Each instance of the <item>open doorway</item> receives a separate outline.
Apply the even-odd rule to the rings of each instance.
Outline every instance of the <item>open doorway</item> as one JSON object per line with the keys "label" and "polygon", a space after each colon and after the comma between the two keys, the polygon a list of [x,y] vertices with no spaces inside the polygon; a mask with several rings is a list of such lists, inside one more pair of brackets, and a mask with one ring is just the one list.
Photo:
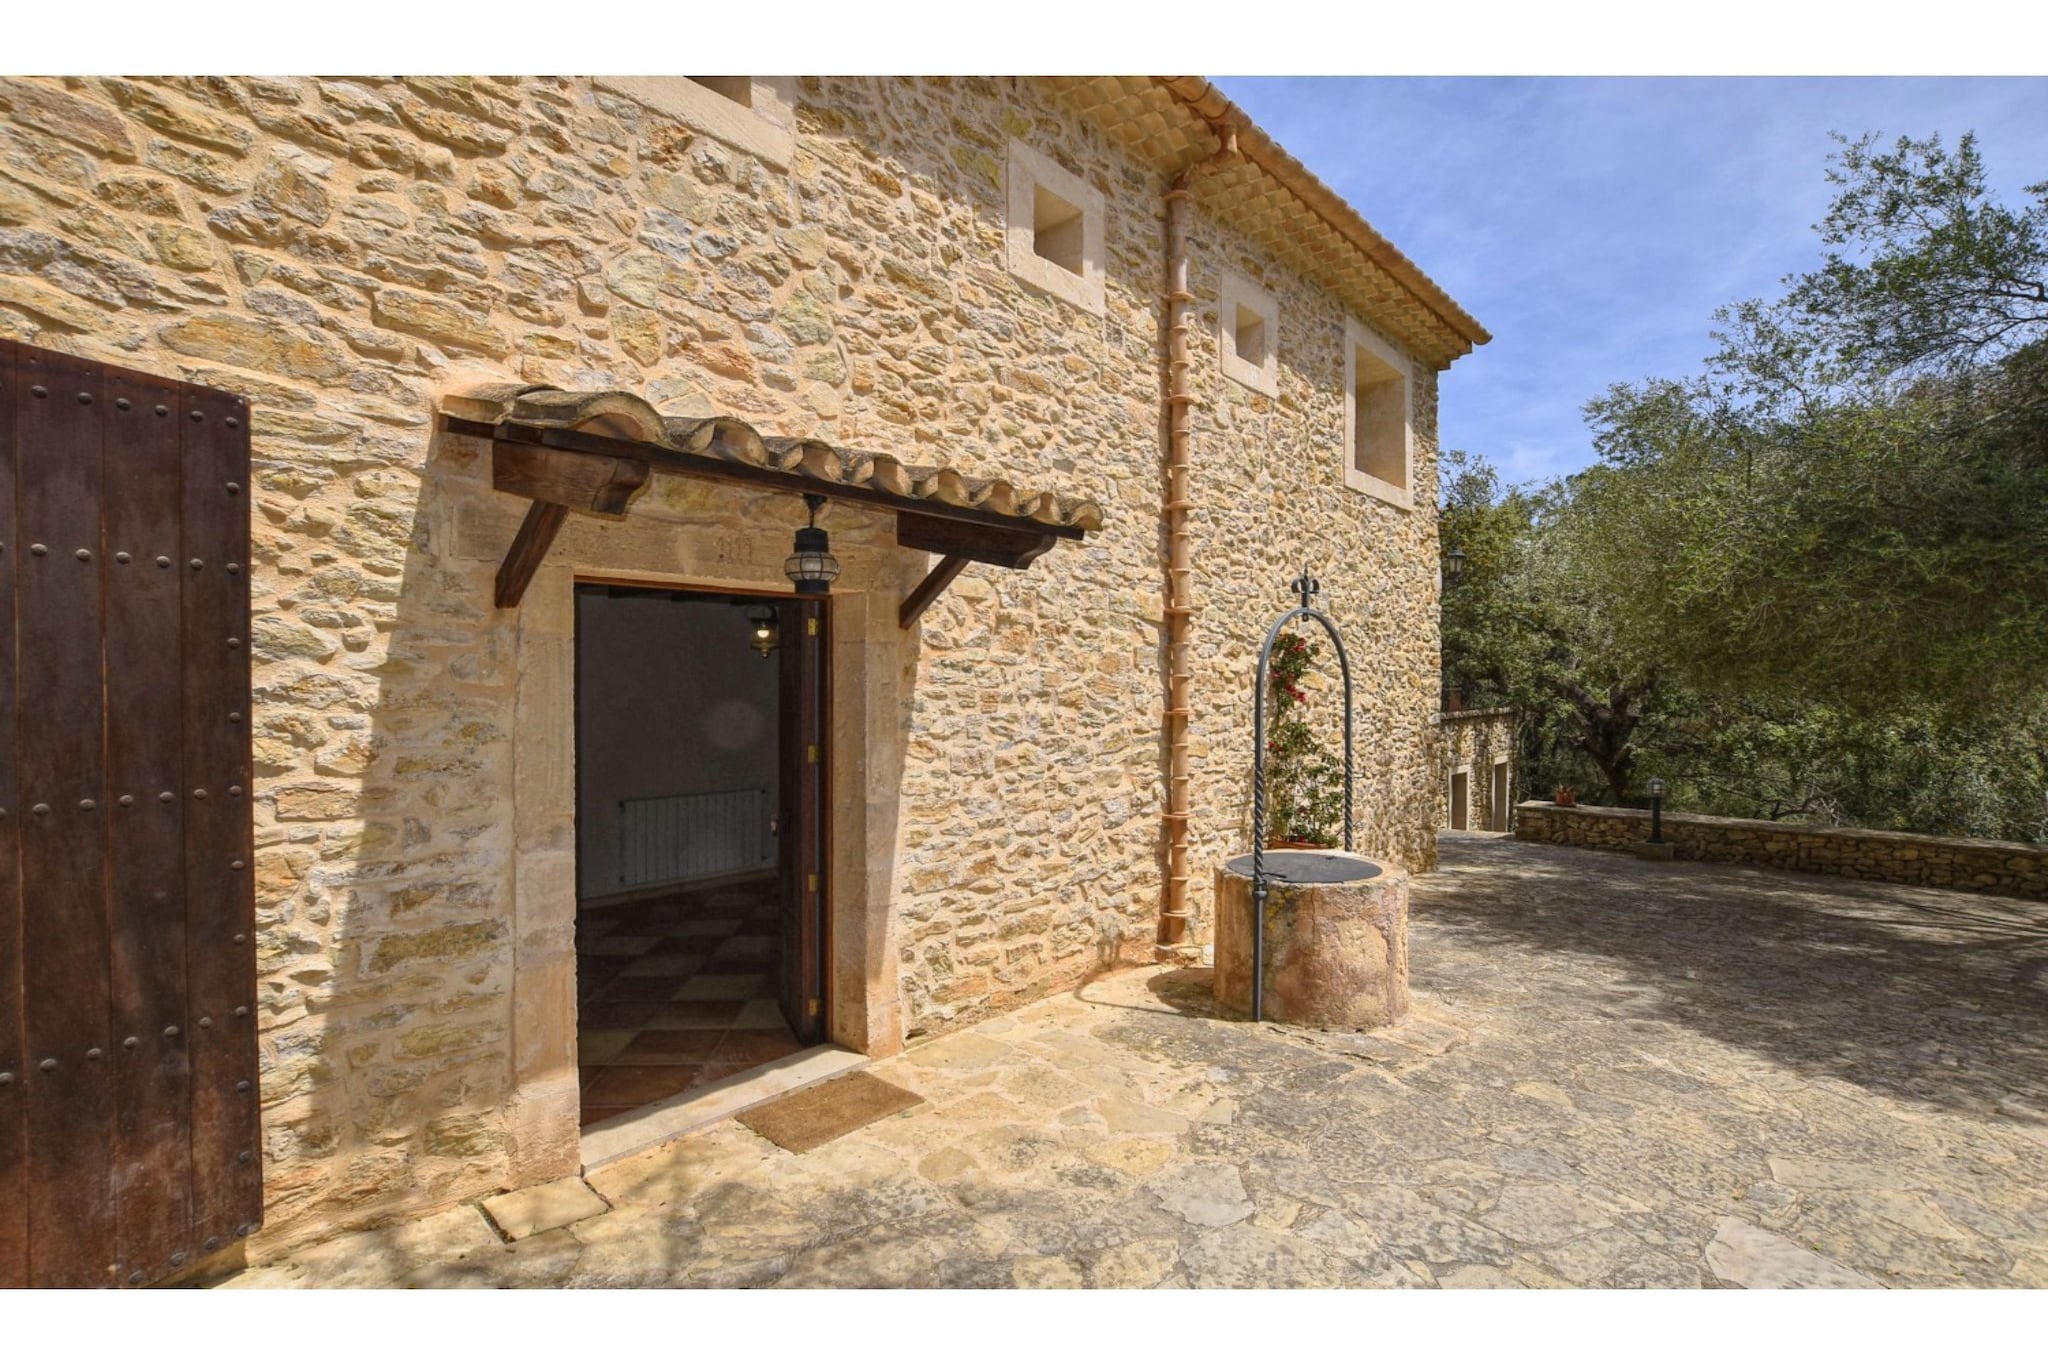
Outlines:
{"label": "open doorway", "polygon": [[578,1058],[585,1128],[766,1065],[820,1040],[823,1030],[825,697],[824,604],[822,600],[579,583],[576,601],[576,701]]}

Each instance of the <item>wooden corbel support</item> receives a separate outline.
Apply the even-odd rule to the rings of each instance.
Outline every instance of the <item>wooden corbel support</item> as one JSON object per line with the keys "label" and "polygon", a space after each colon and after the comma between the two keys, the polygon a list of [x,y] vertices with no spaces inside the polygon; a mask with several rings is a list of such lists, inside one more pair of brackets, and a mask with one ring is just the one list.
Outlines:
{"label": "wooden corbel support", "polygon": [[602,515],[624,515],[630,502],[647,481],[650,470],[647,461],[501,440],[493,443],[493,486],[499,491],[562,505],[568,509]]}
{"label": "wooden corbel support", "polygon": [[911,629],[925,611],[969,563],[983,563],[1011,569],[1025,568],[1056,544],[1059,537],[1052,533],[990,526],[903,511],[897,518],[898,545],[941,555],[941,560],[904,600],[899,609],[899,627]]}
{"label": "wooden corbel support", "polygon": [[928,608],[970,561],[960,555],[946,555],[937,564],[903,601],[899,609],[899,627],[906,630],[913,626]]}
{"label": "wooden corbel support", "polygon": [[650,471],[646,461],[503,441],[493,442],[493,485],[497,490],[533,499],[497,574],[494,598],[497,608],[517,608],[526,589],[571,510],[604,516],[623,516],[632,498],[645,485]]}
{"label": "wooden corbel support", "polygon": [[528,585],[568,515],[569,508],[559,504],[535,501],[530,504],[525,517],[496,575],[494,601],[499,609],[518,607]]}

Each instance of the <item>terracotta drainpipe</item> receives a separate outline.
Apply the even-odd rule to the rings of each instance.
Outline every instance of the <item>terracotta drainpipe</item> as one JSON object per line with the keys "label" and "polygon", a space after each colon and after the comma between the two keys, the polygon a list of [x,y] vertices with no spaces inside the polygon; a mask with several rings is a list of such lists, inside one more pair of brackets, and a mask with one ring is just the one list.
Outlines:
{"label": "terracotta drainpipe", "polygon": [[1190,712],[1192,593],[1187,518],[1190,509],[1189,464],[1191,435],[1189,409],[1195,401],[1189,381],[1188,335],[1194,298],[1189,286],[1187,215],[1193,177],[1217,168],[1238,155],[1235,130],[1216,128],[1221,147],[1213,157],[1178,174],[1164,194],[1166,219],[1167,443],[1162,507],[1166,589],[1164,613],[1166,680],[1164,723],[1167,786],[1165,815],[1166,873],[1156,956],[1167,961],[1188,951],[1189,765],[1187,735]]}

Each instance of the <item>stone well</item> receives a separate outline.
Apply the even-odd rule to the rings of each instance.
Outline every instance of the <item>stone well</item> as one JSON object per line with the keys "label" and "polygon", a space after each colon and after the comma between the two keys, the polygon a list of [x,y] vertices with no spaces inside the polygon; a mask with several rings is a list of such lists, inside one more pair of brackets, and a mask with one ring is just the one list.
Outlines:
{"label": "stone well", "polygon": [[[1399,1021],[1409,1009],[1407,944],[1408,876],[1402,870],[1349,853],[1270,851],[1265,854],[1268,895],[1265,908],[1263,1016],[1267,1019],[1332,1028],[1375,1028]],[[1252,1002],[1253,859],[1248,853],[1217,870],[1213,994],[1225,1006],[1249,1014]]]}

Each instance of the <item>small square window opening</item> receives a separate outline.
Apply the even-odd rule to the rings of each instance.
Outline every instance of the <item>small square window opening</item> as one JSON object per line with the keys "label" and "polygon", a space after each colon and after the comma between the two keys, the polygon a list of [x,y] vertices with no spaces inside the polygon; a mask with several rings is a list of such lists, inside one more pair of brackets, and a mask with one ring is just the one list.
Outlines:
{"label": "small square window opening", "polygon": [[632,76],[595,78],[601,89],[634,101],[781,171],[789,168],[794,154],[798,86],[794,76]]}
{"label": "small square window opening", "polygon": [[1039,184],[1034,189],[1032,234],[1034,254],[1077,276],[1084,274],[1084,223],[1082,209]]}
{"label": "small square window opening", "polygon": [[1234,349],[1238,357],[1255,366],[1263,366],[1266,356],[1266,322],[1259,314],[1240,303],[1236,309],[1233,334]]}
{"label": "small square window opening", "polygon": [[753,99],[753,79],[749,76],[691,76],[689,80],[744,108],[751,108]]}
{"label": "small square window opening", "polygon": [[1015,140],[1011,141],[1005,194],[1004,247],[1006,264],[1011,274],[1038,290],[1100,317],[1105,311],[1104,257],[1105,197],[1096,186],[1043,153]]}
{"label": "small square window opening", "polygon": [[1219,363],[1224,376],[1259,393],[1275,398],[1278,394],[1277,332],[1279,319],[1278,304],[1271,293],[1243,277],[1227,271],[1222,274],[1219,291]]}
{"label": "small square window opening", "polygon": [[1347,325],[1345,376],[1346,415],[1344,480],[1346,485],[1404,509],[1414,508],[1411,484],[1412,444],[1412,387],[1410,362],[1398,350],[1354,322]]}

